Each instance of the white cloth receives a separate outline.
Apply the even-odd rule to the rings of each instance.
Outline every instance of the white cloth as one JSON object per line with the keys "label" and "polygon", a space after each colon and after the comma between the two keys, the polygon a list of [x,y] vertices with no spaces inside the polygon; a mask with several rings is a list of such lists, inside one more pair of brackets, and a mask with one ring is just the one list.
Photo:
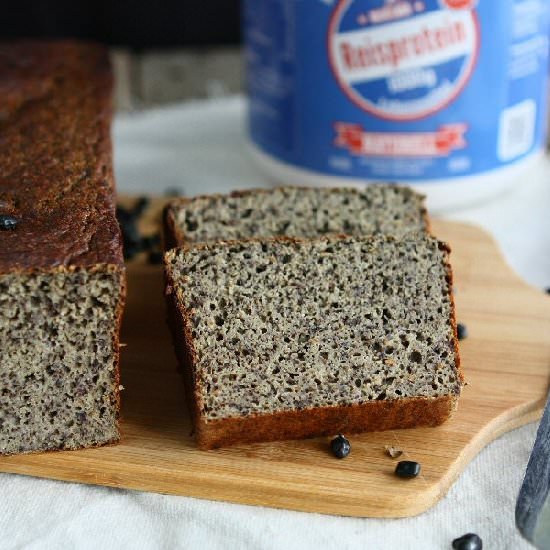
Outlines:
{"label": "white cloth", "polygon": [[[345,518],[302,513],[50,481],[5,474],[0,475],[0,549],[26,548],[47,549],[70,548],[188,548],[298,549],[441,549],[450,548],[453,539],[467,532],[477,532],[488,550],[519,550],[531,548],[519,535],[514,524],[515,502],[535,436],[536,424],[531,424],[503,436],[483,450],[464,471],[446,496],[435,507],[418,517],[394,520]],[[187,195],[264,185],[268,182],[255,167],[245,151],[242,98],[192,103],[146,112],[120,116],[115,123],[115,163],[119,192],[161,193],[167,188],[182,187]],[[527,175],[514,192],[474,209],[465,210],[448,217],[480,223],[495,235],[511,265],[530,283],[542,287],[550,284],[550,165],[539,173]]]}

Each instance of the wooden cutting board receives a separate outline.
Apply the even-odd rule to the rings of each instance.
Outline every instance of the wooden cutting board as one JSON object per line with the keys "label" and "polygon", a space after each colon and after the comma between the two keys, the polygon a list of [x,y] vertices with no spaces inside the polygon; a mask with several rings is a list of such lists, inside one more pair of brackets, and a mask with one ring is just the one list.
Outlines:
{"label": "wooden cutting board", "polygon": [[[470,335],[460,345],[467,384],[457,414],[442,427],[350,435],[353,451],[344,461],[333,458],[328,451],[329,438],[250,445],[203,452],[197,450],[190,435],[190,424],[165,319],[161,268],[136,261],[128,267],[128,300],[123,326],[122,381],[124,385],[122,413],[122,442],[116,446],[80,451],[6,457],[0,458],[0,471],[62,480],[257,505],[349,516],[393,517],[412,516],[425,511],[443,497],[455,479],[484,446],[503,433],[540,417],[550,380],[550,297],[522,282],[504,262],[493,240],[477,227],[447,222],[434,222],[435,235],[451,243],[455,277],[458,320],[466,324]],[[403,457],[422,463],[422,474],[416,479],[402,480],[393,476],[396,461],[385,454],[386,444],[403,449]]]}

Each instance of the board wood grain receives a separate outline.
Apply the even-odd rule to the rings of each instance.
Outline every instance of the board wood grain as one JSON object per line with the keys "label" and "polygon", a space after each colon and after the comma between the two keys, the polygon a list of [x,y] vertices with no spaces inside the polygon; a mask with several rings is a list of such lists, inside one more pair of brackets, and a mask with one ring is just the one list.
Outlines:
{"label": "board wood grain", "polygon": [[[191,428],[165,318],[161,267],[138,262],[128,265],[128,300],[123,324],[122,377],[123,386],[122,439],[120,445],[88,450],[5,457],[0,458],[0,471],[91,484],[339,515],[375,517],[399,517],[417,515],[437,502],[480,449],[503,433],[540,417],[550,380],[550,297],[522,282],[507,266],[492,239],[477,227],[435,220],[433,227],[436,235],[451,244],[458,320],[468,326],[469,337],[459,344],[467,383],[455,417],[440,427],[370,433],[351,436],[353,452],[346,460],[333,459],[328,450],[329,438],[248,445],[209,451],[197,451],[190,434]],[[419,461],[423,471],[417,479],[405,480],[394,477],[395,461],[384,452],[387,444],[404,450],[402,458]]]}

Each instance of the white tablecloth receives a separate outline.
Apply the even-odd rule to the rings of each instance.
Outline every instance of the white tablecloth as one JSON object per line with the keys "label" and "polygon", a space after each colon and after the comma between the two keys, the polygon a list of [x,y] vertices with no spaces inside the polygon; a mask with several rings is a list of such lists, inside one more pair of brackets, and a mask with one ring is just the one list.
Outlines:
{"label": "white tablecloth", "polygon": [[[519,535],[514,526],[515,502],[535,436],[536,425],[531,424],[505,435],[490,445],[475,458],[448,493],[434,508],[415,518],[392,520],[344,518],[294,512],[42,480],[7,474],[0,475],[0,548],[94,548],[212,548],[281,549],[356,548],[377,550],[392,549],[446,549],[457,536],[473,531],[481,536],[487,549],[518,550],[531,548]],[[162,193],[165,189],[179,187],[189,195],[208,192],[267,185],[267,181],[255,167],[246,153],[243,126],[243,102],[239,97],[211,102],[193,103],[118,117],[115,126],[115,163],[119,190],[123,192]],[[512,193],[477,208],[454,213],[450,218],[475,222],[487,228],[495,235],[511,265],[530,283],[539,287],[550,286],[550,166],[547,162],[542,170],[525,175]]]}

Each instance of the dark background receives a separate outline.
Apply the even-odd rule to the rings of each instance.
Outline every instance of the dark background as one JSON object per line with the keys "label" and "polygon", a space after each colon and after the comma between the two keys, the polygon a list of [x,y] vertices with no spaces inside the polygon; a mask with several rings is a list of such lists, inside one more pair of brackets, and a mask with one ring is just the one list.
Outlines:
{"label": "dark background", "polygon": [[0,38],[5,40],[21,37],[68,37],[97,40],[111,45],[126,46],[133,49],[234,44],[239,42],[239,0],[151,0],[147,1],[115,0],[62,0],[58,1],[32,0],[3,1],[3,8],[0,14]]}

